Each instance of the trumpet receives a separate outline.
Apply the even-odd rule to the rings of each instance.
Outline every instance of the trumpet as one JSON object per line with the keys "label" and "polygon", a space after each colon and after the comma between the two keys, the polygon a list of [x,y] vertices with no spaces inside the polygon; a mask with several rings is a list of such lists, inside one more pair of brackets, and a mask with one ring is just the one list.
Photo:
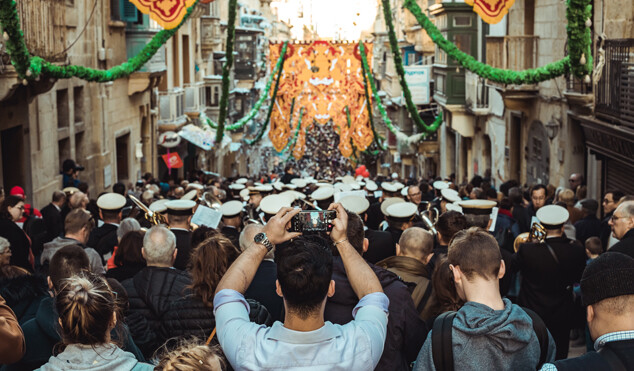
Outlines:
{"label": "trumpet", "polygon": [[154,225],[167,224],[165,216],[157,212],[153,212],[148,208],[139,200],[133,195],[129,195],[130,198],[139,209],[145,213],[145,217],[150,223]]}
{"label": "trumpet", "polygon": [[539,223],[533,223],[530,232],[526,232],[519,234],[514,241],[513,247],[515,252],[517,252],[520,245],[524,243],[531,242],[543,243],[546,238],[546,229]]}

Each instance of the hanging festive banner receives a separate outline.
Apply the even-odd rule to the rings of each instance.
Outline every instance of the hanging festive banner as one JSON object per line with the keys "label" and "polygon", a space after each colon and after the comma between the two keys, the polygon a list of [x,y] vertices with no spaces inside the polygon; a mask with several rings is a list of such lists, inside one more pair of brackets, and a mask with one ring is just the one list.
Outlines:
{"label": "hanging festive banner", "polygon": [[[365,96],[361,60],[356,43],[332,43],[328,41],[315,41],[308,43],[288,45],[284,67],[270,121],[269,137],[278,152],[282,151],[287,145],[298,122],[300,107],[304,108],[300,131],[293,149],[293,156],[298,159],[304,154],[306,140],[305,136],[315,122],[321,126],[332,120],[334,129],[340,137],[339,149],[344,156],[348,157],[352,155],[354,150],[363,151],[373,142],[373,135],[367,107],[372,102],[367,102]],[[271,44],[269,58],[273,68],[281,52],[282,44]],[[371,45],[367,45],[366,49],[370,59],[372,50]],[[295,98],[295,112],[291,112],[292,99]],[[350,115],[349,127],[345,108],[348,107]]]}
{"label": "hanging festive banner", "polygon": [[472,6],[474,11],[487,23],[491,24],[495,24],[501,21],[503,17],[507,14],[512,5],[514,4],[515,0],[465,0],[465,3]]}
{"label": "hanging festive banner", "polygon": [[177,152],[173,152],[171,153],[165,154],[161,156],[169,169],[175,168],[179,168],[183,167],[183,163],[178,153]]}
{"label": "hanging festive banner", "polygon": [[128,0],[137,7],[139,11],[145,14],[149,14],[150,18],[154,20],[165,29],[172,29],[176,27],[180,24],[187,12],[187,8],[191,7],[195,2],[195,0]]}

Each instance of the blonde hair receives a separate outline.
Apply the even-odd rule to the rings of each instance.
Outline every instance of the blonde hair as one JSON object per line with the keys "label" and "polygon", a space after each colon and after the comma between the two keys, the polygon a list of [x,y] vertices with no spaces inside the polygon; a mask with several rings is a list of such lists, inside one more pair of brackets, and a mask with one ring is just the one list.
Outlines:
{"label": "blonde hair", "polygon": [[197,338],[186,340],[182,340],[176,348],[171,350],[164,349],[162,356],[155,370],[174,371],[195,371],[200,370],[221,371],[226,369],[226,361],[219,345],[209,346],[200,342]]}
{"label": "blonde hair", "polygon": [[103,344],[109,342],[109,334],[112,327],[112,317],[116,309],[115,298],[105,279],[100,276],[87,272],[83,272],[70,278],[61,281],[60,289],[56,297],[55,303],[61,326],[61,338],[63,346],[73,344],[94,345]]}

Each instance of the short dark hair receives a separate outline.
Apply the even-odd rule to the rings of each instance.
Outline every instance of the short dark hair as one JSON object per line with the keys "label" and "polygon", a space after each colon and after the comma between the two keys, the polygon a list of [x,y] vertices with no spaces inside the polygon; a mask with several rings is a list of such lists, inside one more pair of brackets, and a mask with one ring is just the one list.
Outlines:
{"label": "short dark hair", "polygon": [[546,195],[548,192],[547,188],[545,185],[541,184],[537,184],[532,187],[531,187],[529,195],[532,196],[533,192],[537,191],[538,190],[543,189]]}
{"label": "short dark hair", "polygon": [[497,199],[498,195],[494,188],[488,188],[486,191],[486,196],[489,198]]}
{"label": "short dark hair", "polygon": [[95,226],[94,220],[91,214],[87,210],[80,208],[76,208],[69,212],[66,217],[64,223],[64,231],[66,235],[70,234],[74,234],[80,231],[85,227],[89,230],[92,230]]}
{"label": "short dark hair", "polygon": [[2,203],[0,207],[0,219],[5,219],[12,220],[12,215],[9,213],[8,208],[10,207],[14,207],[21,202],[25,202],[26,201],[22,198],[18,196],[14,195],[8,195],[10,196],[6,196]]}
{"label": "short dark hair", "polygon": [[126,196],[125,195],[126,186],[123,183],[119,182],[117,183],[115,183],[112,188],[113,192],[122,195]]}
{"label": "short dark hair", "polygon": [[518,187],[511,187],[508,191],[508,196],[511,202],[515,205],[521,205],[523,202],[523,195],[522,190]]}
{"label": "short dark hair", "polygon": [[[363,246],[365,237],[364,226],[363,222],[359,215],[353,212],[346,210],[348,215],[347,236],[349,243],[354,247],[357,252],[361,255],[363,251]],[[335,247],[333,253],[336,249]]]}
{"label": "short dark hair", "polygon": [[499,203],[499,208],[502,209],[507,210],[511,210],[511,209],[513,205],[511,201],[508,197],[504,197]]}
{"label": "short dark hair", "polygon": [[610,190],[605,193],[606,194],[612,194],[613,201],[617,203],[618,203],[620,199],[624,196],[625,196],[625,193],[619,190]]}
{"label": "short dark hair", "polygon": [[488,280],[497,279],[502,258],[498,244],[493,236],[483,229],[475,227],[465,230],[461,231],[456,234],[451,241],[448,248],[448,259],[451,264],[458,266],[468,279],[472,279],[476,274]]}
{"label": "short dark hair", "polygon": [[447,241],[451,240],[456,233],[462,230],[467,228],[467,223],[466,219],[464,215],[456,211],[447,211],[439,216],[436,226],[437,231],[441,233],[444,239]]}
{"label": "short dark hair", "polygon": [[599,237],[594,236],[589,238],[585,241],[585,247],[590,253],[595,255],[599,255],[603,252],[602,245],[601,241]]}
{"label": "short dark hair", "polygon": [[78,183],[77,187],[81,192],[86,193],[88,192],[89,186],[87,182],[79,182],[79,185]]}
{"label": "short dark hair", "polygon": [[60,283],[65,279],[67,279],[84,271],[90,271],[90,263],[87,254],[81,246],[77,245],[67,245],[58,250],[51,259],[49,265],[49,274],[53,287],[56,292],[60,290]]}
{"label": "short dark hair", "polygon": [[146,262],[142,255],[143,240],[144,238],[145,232],[139,231],[130,231],[123,236],[120,241],[114,258],[114,264],[118,267],[126,265],[145,265]]}
{"label": "short dark hair", "polygon": [[330,247],[323,238],[316,236],[302,236],[290,241],[286,246],[278,246],[275,255],[275,261],[277,265],[277,276],[284,298],[289,310],[297,314],[300,318],[305,319],[318,308],[326,297],[332,276],[333,259]]}
{"label": "short dark hair", "polygon": [[53,192],[52,197],[52,202],[59,202],[66,199],[66,195],[64,192],[57,190]]}

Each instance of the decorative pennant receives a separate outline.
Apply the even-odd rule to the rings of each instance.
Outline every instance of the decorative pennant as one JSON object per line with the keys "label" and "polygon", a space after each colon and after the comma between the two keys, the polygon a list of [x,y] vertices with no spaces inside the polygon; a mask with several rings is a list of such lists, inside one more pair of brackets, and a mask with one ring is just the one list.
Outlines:
{"label": "decorative pennant", "polygon": [[474,11],[488,24],[495,24],[501,21],[503,17],[507,14],[512,5],[514,4],[515,0],[465,0],[465,3],[472,6]]}
{"label": "decorative pennant", "polygon": [[174,152],[162,155],[161,156],[169,169],[175,168],[179,168],[183,167],[183,163],[182,160],[177,152]]}
{"label": "decorative pennant", "polygon": [[195,0],[128,0],[132,3],[144,14],[149,14],[149,16],[165,29],[172,29],[176,27],[180,24],[187,12],[188,8],[195,4]]}

